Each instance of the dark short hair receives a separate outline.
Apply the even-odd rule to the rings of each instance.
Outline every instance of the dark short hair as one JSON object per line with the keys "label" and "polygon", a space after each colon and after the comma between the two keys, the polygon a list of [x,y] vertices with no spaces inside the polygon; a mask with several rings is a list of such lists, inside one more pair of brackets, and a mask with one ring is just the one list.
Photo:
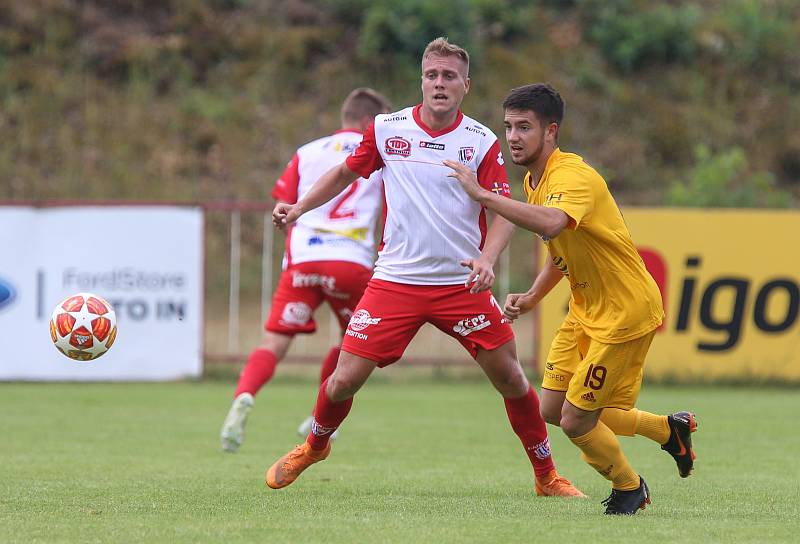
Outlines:
{"label": "dark short hair", "polygon": [[343,103],[341,110],[342,122],[358,123],[364,117],[374,118],[378,114],[391,112],[391,105],[388,99],[380,93],[370,88],[362,87],[353,90],[346,98]]}
{"label": "dark short hair", "polygon": [[564,115],[565,105],[560,95],[553,87],[546,83],[535,83],[512,89],[503,102],[503,108],[507,110],[530,110],[545,124],[554,123],[560,126]]}

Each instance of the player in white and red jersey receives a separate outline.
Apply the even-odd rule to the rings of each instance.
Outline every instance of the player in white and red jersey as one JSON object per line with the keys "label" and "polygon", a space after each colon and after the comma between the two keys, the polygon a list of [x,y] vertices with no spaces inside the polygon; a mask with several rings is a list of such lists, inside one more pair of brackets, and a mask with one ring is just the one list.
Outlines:
{"label": "player in white and red jersey", "polygon": [[[344,331],[371,277],[374,258],[374,230],[378,216],[382,209],[383,193],[380,173],[353,180],[328,202],[303,216],[287,233],[282,274],[273,298],[262,344],[252,351],[240,376],[232,405],[223,425],[220,437],[223,449],[230,452],[236,452],[243,441],[245,424],[256,394],[271,378],[279,361],[283,359],[295,335],[313,333],[317,327],[312,315],[321,302],[328,302]],[[343,104],[341,130],[300,147],[277,182],[271,195],[280,203],[293,204],[308,193],[315,181],[333,166],[339,163],[357,147],[366,128],[372,124],[375,115],[390,110],[387,99],[370,88],[359,88],[350,93]],[[332,348],[324,360],[320,373],[321,383],[334,371],[339,355],[339,346]],[[300,427],[299,431],[306,435],[312,424],[310,416]]]}
{"label": "player in white and red jersey", "polygon": [[353,396],[377,366],[384,367],[400,358],[409,342],[424,323],[429,322],[461,343],[477,361],[504,399],[510,424],[521,440],[534,469],[537,495],[585,496],[556,472],[551,456],[545,423],[540,415],[538,398],[517,360],[514,334],[489,290],[494,280],[492,265],[509,240],[514,225],[498,216],[487,226],[486,209],[472,200],[454,178],[444,160],[458,160],[476,172],[480,185],[508,198],[509,186],[497,138],[488,128],[461,113],[460,105],[469,88],[469,58],[466,51],[441,37],[428,44],[422,58],[422,104],[390,114],[377,116],[357,149],[341,164],[329,170],[297,204],[277,204],[272,216],[276,226],[288,225],[329,200],[355,178],[382,171],[387,209],[383,243],[373,276],[345,332],[337,368],[319,389],[312,428],[305,443],[286,454],[268,469],[265,483],[274,489],[290,485],[305,468],[329,456],[331,435],[349,413]]}

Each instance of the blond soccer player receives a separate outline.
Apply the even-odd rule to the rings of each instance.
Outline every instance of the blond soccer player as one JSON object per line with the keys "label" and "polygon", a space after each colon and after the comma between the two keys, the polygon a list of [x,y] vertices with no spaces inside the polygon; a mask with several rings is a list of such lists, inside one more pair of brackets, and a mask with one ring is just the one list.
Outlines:
{"label": "blond soccer player", "polygon": [[511,322],[532,308],[564,277],[571,285],[570,309],[551,346],[542,385],[541,410],[545,420],[561,429],[582,452],[585,461],[612,483],[611,495],[604,501],[606,514],[634,514],[650,502],[650,492],[643,478],[632,468],[615,435],[643,435],[655,441],[676,460],[680,477],[688,477],[693,468],[694,456],[690,435],[698,427],[693,413],[681,411],[665,417],[633,408],[639,394],[646,354],[664,314],[659,289],[638,254],[620,212],[603,178],[579,156],[558,149],[558,135],[565,107],[559,94],[547,84],[534,84],[514,89],[504,101],[506,138],[513,162],[529,169],[524,181],[528,204],[500,197],[478,186],[473,171],[454,161],[444,161],[470,197],[513,223],[538,234],[547,246],[551,259],[526,293],[508,295],[503,316]]}
{"label": "blond soccer player", "polygon": [[398,362],[419,328],[428,322],[458,341],[480,366],[502,398],[511,427],[520,440],[533,469],[535,494],[546,496],[577,497],[586,496],[556,471],[537,395],[518,361],[513,331],[489,291],[494,281],[493,265],[513,232],[513,225],[499,217],[487,218],[484,207],[471,200],[449,177],[443,161],[449,159],[474,171],[476,182],[507,200],[511,199],[499,141],[490,129],[461,112],[461,104],[470,87],[468,52],[440,37],[427,45],[421,61],[422,103],[385,115],[378,115],[353,153],[342,164],[331,169],[294,205],[278,204],[272,217],[276,226],[286,226],[325,202],[358,176],[368,176],[379,169],[383,175],[386,203],[384,241],[373,275],[345,333],[336,369],[320,388],[311,431],[303,443],[276,461],[266,472],[266,485],[276,489],[291,485],[304,470],[327,457],[331,450],[329,437],[347,417],[355,395],[374,370]]}

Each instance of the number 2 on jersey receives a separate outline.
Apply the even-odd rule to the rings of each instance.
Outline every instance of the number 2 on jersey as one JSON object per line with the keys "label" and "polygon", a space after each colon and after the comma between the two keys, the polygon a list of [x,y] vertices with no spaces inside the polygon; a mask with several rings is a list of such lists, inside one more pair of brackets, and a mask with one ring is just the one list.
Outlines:
{"label": "number 2 on jersey", "polygon": [[355,209],[352,209],[344,211],[341,210],[345,204],[356,192],[358,188],[359,180],[355,180],[349,187],[349,188],[335,203],[328,215],[328,218],[332,220],[343,219],[349,219],[354,218],[356,214]]}

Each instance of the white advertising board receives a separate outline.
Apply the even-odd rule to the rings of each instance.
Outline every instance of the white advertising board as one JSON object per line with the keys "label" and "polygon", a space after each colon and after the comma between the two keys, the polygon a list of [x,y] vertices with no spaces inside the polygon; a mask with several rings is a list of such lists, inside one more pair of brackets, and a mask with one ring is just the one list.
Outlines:
{"label": "white advertising board", "polygon": [[[0,380],[141,381],[168,380],[199,376],[202,370],[203,270],[203,214],[200,208],[161,206],[97,206],[32,208],[0,205],[0,376]],[[115,307],[119,334],[110,351],[95,361],[83,362],[74,361],[59,353],[51,342],[48,322],[54,306],[68,296],[80,292],[92,292],[104,298]]]}

